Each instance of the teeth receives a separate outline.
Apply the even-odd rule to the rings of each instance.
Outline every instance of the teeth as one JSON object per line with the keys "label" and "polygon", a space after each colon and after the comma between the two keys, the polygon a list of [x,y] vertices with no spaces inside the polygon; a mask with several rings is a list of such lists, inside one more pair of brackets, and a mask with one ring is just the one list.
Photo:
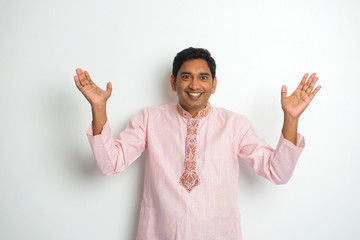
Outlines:
{"label": "teeth", "polygon": [[202,93],[189,93],[189,95],[194,96],[196,97],[200,95]]}

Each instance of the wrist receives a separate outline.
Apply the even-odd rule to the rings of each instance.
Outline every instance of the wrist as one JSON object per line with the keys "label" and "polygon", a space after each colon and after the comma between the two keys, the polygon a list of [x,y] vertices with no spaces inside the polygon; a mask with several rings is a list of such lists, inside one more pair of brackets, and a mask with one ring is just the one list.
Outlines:
{"label": "wrist", "polygon": [[293,116],[284,112],[284,122],[291,123],[295,123],[297,124],[299,120],[299,116]]}
{"label": "wrist", "polygon": [[100,101],[102,102],[91,103],[91,106],[92,110],[101,110],[105,108],[106,110],[106,101]]}
{"label": "wrist", "polygon": [[289,140],[291,142],[296,146],[297,138],[298,119],[300,119],[297,117],[293,117],[286,114],[284,114],[284,121],[282,131],[282,133],[285,139]]}

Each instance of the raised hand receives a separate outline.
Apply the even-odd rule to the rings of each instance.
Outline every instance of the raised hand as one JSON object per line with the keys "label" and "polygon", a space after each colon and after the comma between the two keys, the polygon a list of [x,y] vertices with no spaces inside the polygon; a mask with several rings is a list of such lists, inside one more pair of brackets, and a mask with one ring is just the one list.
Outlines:
{"label": "raised hand", "polygon": [[77,77],[75,74],[74,79],[75,83],[77,87],[85,97],[90,103],[92,105],[100,104],[104,104],[108,100],[111,95],[112,89],[111,83],[109,81],[107,84],[106,91],[105,91],[100,88],[92,81],[88,72],[86,71],[83,72],[81,68],[77,68],[79,69],[76,69]]}
{"label": "raised hand", "polygon": [[298,119],[299,117],[304,111],[310,103],[318,91],[320,90],[321,86],[317,86],[314,90],[314,87],[319,77],[316,77],[316,73],[313,73],[307,81],[308,73],[306,73],[303,77],[300,83],[295,91],[291,95],[287,97],[287,89],[285,85],[282,86],[281,95],[281,100],[282,108],[284,112],[285,116],[295,119]]}

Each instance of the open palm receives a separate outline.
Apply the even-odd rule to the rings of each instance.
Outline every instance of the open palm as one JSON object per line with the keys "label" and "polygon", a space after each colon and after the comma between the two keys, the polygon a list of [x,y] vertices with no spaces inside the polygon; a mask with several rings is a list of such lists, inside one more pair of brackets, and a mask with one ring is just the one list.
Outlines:
{"label": "open palm", "polygon": [[107,85],[107,87],[106,91],[105,91],[100,88],[92,81],[88,72],[86,71],[83,72],[82,69],[78,68],[77,70],[76,68],[77,77],[75,74],[74,79],[77,87],[85,97],[91,104],[97,104],[106,103],[106,102],[111,95],[112,87],[110,81]]}
{"label": "open palm", "polygon": [[285,114],[293,118],[298,118],[304,111],[310,103],[318,91],[320,90],[321,86],[317,86],[314,90],[314,87],[319,77],[316,77],[316,73],[314,73],[310,76],[308,80],[306,80],[308,76],[307,72],[303,77],[300,83],[295,91],[291,95],[287,97],[287,90],[286,86],[282,85],[281,96],[281,100],[282,108]]}

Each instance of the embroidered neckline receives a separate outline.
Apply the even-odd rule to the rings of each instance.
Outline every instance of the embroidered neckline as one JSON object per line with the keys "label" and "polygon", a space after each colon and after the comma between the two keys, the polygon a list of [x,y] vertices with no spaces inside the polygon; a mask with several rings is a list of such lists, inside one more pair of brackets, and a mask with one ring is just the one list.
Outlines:
{"label": "embroidered neckline", "polygon": [[205,117],[209,114],[211,110],[211,106],[208,102],[206,107],[198,112],[198,114],[193,118],[191,114],[182,108],[180,104],[177,104],[176,108],[178,113],[182,116],[187,119],[187,133],[185,143],[185,155],[184,170],[179,180],[180,185],[181,185],[190,193],[192,189],[200,184],[199,176],[196,171],[197,142],[197,138],[199,127],[200,119]]}
{"label": "embroidered neckline", "polygon": [[[198,112],[194,119],[200,119],[205,117],[209,114],[211,110],[211,106],[209,102],[208,102],[206,107]],[[187,111],[183,109],[179,103],[176,106],[177,112],[182,116],[187,119],[191,119],[193,118],[191,114]]]}

